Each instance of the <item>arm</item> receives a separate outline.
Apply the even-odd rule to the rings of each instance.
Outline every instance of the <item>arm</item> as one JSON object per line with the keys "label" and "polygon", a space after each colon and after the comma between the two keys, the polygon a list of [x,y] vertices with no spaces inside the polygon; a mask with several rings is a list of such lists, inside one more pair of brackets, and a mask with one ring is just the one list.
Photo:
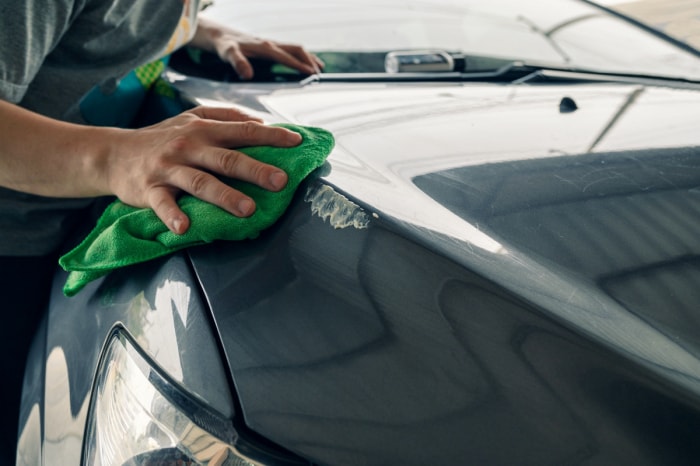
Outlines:
{"label": "arm", "polygon": [[253,75],[253,70],[247,58],[267,58],[297,70],[305,74],[319,73],[324,63],[316,56],[298,45],[280,43],[262,39],[233,30],[208,19],[200,17],[198,21],[198,27],[190,45],[207,51],[217,53],[221,59],[230,63],[242,79],[251,79]]}
{"label": "arm", "polygon": [[0,181],[0,185],[15,190],[51,197],[91,197],[114,194],[125,203],[138,207],[151,207],[162,221],[175,233],[184,233],[189,226],[189,220],[176,204],[178,192],[184,191],[220,207],[237,216],[249,216],[256,210],[252,199],[220,182],[211,172],[254,183],[266,189],[278,191],[286,185],[287,175],[279,169],[256,161],[239,152],[225,148],[258,145],[290,147],[301,143],[301,135],[285,129],[263,125],[260,121],[233,109],[200,107],[150,127],[134,130],[76,125],[51,119],[26,110],[0,99]]}

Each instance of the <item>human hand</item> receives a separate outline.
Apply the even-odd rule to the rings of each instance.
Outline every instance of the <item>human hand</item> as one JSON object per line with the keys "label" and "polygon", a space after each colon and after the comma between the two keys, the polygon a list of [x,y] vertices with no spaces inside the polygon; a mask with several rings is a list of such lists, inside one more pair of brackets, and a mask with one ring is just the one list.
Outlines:
{"label": "human hand", "polygon": [[207,19],[199,18],[197,31],[191,45],[210,51],[216,52],[221,59],[231,64],[241,79],[247,80],[253,77],[253,69],[248,58],[261,58],[271,60],[294,69],[304,74],[312,74],[320,72],[324,65],[320,59],[300,45],[282,43],[263,39],[225,27]]}
{"label": "human hand", "polygon": [[232,108],[199,107],[150,127],[120,132],[119,137],[101,169],[110,191],[125,203],[137,207],[150,207],[172,232],[182,235],[189,227],[189,220],[176,203],[178,193],[185,192],[216,205],[236,216],[247,217],[255,212],[255,204],[251,198],[221,182],[214,174],[250,182],[271,191],[280,191],[287,184],[287,174],[282,170],[255,160],[242,153],[230,148],[265,145],[280,147],[294,147],[302,141],[299,134],[284,128],[263,125],[261,121]]}

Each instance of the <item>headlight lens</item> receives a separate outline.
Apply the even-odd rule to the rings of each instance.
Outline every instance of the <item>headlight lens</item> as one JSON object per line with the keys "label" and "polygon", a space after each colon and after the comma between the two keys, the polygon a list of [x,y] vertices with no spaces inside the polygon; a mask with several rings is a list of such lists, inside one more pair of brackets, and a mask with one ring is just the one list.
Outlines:
{"label": "headlight lens", "polygon": [[96,381],[88,422],[83,464],[102,466],[193,465],[212,466],[244,466],[261,464],[243,456],[234,446],[236,437],[232,424],[193,399],[157,372],[123,334],[118,333],[112,338],[101,364]]}

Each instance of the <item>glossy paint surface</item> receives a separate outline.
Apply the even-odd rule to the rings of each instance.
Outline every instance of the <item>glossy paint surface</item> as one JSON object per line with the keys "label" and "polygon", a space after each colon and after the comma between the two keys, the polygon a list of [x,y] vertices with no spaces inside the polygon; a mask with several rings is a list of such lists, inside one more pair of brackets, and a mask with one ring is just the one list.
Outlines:
{"label": "glossy paint surface", "polygon": [[65,273],[57,274],[50,311],[44,324],[47,330],[44,347],[41,332],[30,358],[33,377],[26,381],[20,423],[20,464],[36,464],[34,458],[42,458],[45,465],[78,465],[80,461],[93,381],[104,344],[115,328],[124,328],[139,346],[173,381],[186,389],[194,398],[227,417],[233,417],[234,407],[230,392],[229,378],[224,368],[208,314],[189,266],[182,256],[174,256],[164,260],[151,262],[138,267],[119,271],[90,285],[75,298],[65,298],[60,290],[65,280]]}
{"label": "glossy paint surface", "polygon": [[[44,464],[78,464],[93,375],[104,341],[116,324],[124,327],[155,362],[193,396],[228,417],[235,417],[233,396],[239,399],[247,427],[317,464],[465,464],[619,463],[656,464],[687,461],[697,456],[700,361],[698,357],[698,185],[698,92],[688,90],[621,84],[552,85],[400,84],[315,84],[310,86],[228,85],[189,78],[177,83],[181,91],[211,103],[248,107],[266,119],[322,126],[334,132],[338,143],[327,164],[301,187],[294,204],[278,224],[253,242],[211,245],[189,252],[198,276],[195,280],[183,255],[114,273],[70,300],[59,295],[63,277],[59,274],[47,326],[46,352],[38,345],[32,355],[35,385],[25,393],[21,447],[30,465],[42,440]],[[576,112],[561,112],[564,97],[576,102]],[[221,339],[226,357],[223,367],[216,339]],[[236,394],[231,396],[227,371],[232,373]],[[215,316],[213,334],[207,305]]]}
{"label": "glossy paint surface", "polygon": [[[217,245],[192,251],[191,256],[213,310],[248,425],[257,432],[320,464],[560,464],[617,463],[654,464],[688,460],[699,454],[693,440],[700,426],[700,369],[697,310],[700,188],[700,92],[630,84],[541,85],[439,84],[317,84],[272,91],[264,85],[229,86],[191,79],[178,84],[183,93],[208,101],[246,105],[270,121],[283,120],[326,127],[338,140],[327,166],[310,181],[281,223],[256,241],[245,245]],[[348,202],[352,214],[370,220],[360,225],[333,222],[332,211]],[[563,98],[574,100],[577,110],[565,113],[560,105]],[[326,191],[325,208],[318,205],[318,191]]]}
{"label": "glossy paint surface", "polygon": [[[59,293],[65,277],[58,273],[52,306],[32,351],[22,409],[21,456],[25,464],[79,464],[91,387],[104,342],[116,326],[124,329],[169,378],[197,400],[260,435],[319,465],[530,464],[693,464],[700,453],[700,315],[696,309],[700,298],[700,90],[630,81],[623,83],[375,83],[233,84],[184,77],[173,72],[168,75],[182,95],[204,104],[242,107],[268,121],[322,126],[335,134],[338,143],[327,164],[300,188],[297,198],[280,222],[253,242],[215,244],[114,273],[69,300]],[[294,4],[295,21],[282,12],[285,2],[236,2],[237,26],[268,36],[291,33],[306,45],[349,44],[344,31],[363,25],[366,49],[425,45],[440,37],[461,40],[454,32],[479,33],[474,24],[455,19],[456,2],[449,1],[427,22],[423,2],[385,2],[377,7],[377,22],[366,22],[366,12],[339,2],[309,2],[311,11]],[[591,10],[578,1],[575,7],[548,18],[549,27],[573,18],[588,38],[600,22],[578,21]],[[553,50],[519,21],[518,35],[551,54]],[[623,39],[624,59],[649,71],[649,55],[633,55]],[[697,61],[683,52],[677,64],[692,75]],[[533,0],[532,15],[554,11]],[[315,24],[309,11],[332,15]],[[391,36],[387,21],[405,34]],[[277,22],[304,26],[286,31]],[[371,39],[380,32],[392,43]],[[338,25],[330,38],[328,23]],[[505,1],[511,8],[525,2]]]}

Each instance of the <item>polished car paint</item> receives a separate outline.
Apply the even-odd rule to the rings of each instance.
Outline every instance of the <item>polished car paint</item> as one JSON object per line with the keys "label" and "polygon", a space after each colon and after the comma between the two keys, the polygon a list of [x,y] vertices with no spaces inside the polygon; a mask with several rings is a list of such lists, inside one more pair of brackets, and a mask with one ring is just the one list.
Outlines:
{"label": "polished car paint", "polygon": [[[264,450],[282,446],[270,464],[614,464],[689,464],[699,455],[695,434],[700,430],[700,369],[697,314],[700,234],[700,91],[694,83],[564,73],[554,80],[526,79],[519,83],[437,82],[338,82],[224,83],[169,72],[166,77],[186,101],[244,108],[268,121],[322,126],[335,134],[337,144],[327,163],[301,186],[289,211],[256,241],[212,244],[110,274],[68,300],[60,292],[66,274],[58,271],[51,305],[30,353],[22,406],[19,464],[79,464],[94,375],[106,341],[116,331],[126,332],[163,374],[200,404],[230,419],[243,440]],[[239,10],[244,25],[262,21],[260,1]],[[407,25],[421,17],[417,2],[400,17],[381,16]],[[454,20],[449,8],[436,17],[435,26]],[[274,19],[290,23],[282,13]]]}
{"label": "polished car paint", "polygon": [[[457,463],[464,457],[486,464],[531,464],[595,461],[655,464],[669,460],[686,461],[698,453],[691,439],[699,426],[697,321],[692,315],[697,296],[699,236],[700,135],[692,129],[700,116],[697,91],[621,84],[549,85],[379,85],[322,84],[264,94],[255,107],[267,110],[266,116],[327,127],[337,136],[337,146],[324,173],[308,187],[307,203],[298,202],[281,225],[253,244],[242,247],[219,245],[192,251],[192,258],[213,310],[249,427],[320,464]],[[339,227],[311,209],[319,184],[335,192],[324,201],[332,207],[350,201],[350,211],[369,220],[368,225]],[[239,102],[238,91],[191,80],[180,88],[200,97]],[[565,97],[577,103],[575,112],[561,112],[560,103]]]}

